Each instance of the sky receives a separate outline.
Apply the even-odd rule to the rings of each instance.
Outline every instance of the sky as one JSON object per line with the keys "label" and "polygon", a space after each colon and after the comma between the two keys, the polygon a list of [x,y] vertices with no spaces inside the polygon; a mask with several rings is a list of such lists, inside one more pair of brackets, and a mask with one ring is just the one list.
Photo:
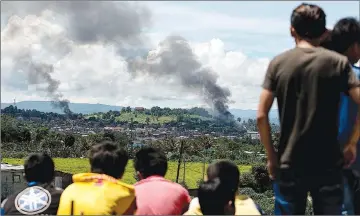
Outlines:
{"label": "sky", "polygon": [[[71,39],[71,33],[63,18],[40,6],[41,2],[28,2],[30,7],[23,4],[12,9],[18,17],[12,16],[1,8],[1,102],[32,100],[51,100],[44,83],[34,81],[34,75],[20,68],[15,62],[16,56],[28,49],[34,60],[53,65],[54,71],[50,74],[53,79],[59,81],[56,95],[62,99],[67,99],[72,102],[97,103],[126,106],[140,106],[181,107],[208,106],[201,92],[184,87],[179,81],[170,77],[142,76],[133,76],[129,73],[125,57],[119,54],[113,46],[100,42],[80,44]],[[141,35],[147,39],[142,39],[142,50],[157,50],[160,43],[169,35],[179,35],[187,39],[194,54],[203,67],[209,67],[216,75],[218,84],[229,89],[231,93],[228,104],[230,108],[247,109],[256,109],[263,79],[269,61],[278,54],[294,46],[289,30],[289,20],[291,11],[302,2],[292,1],[287,2],[257,1],[167,1],[136,2],[139,6],[147,7],[150,14],[145,19],[138,21],[145,23]],[[359,1],[318,1],[312,2],[322,7],[327,15],[327,24],[330,29],[338,19],[348,16],[359,17]],[[54,49],[56,43],[67,44]],[[71,47],[71,52],[66,52],[66,46]],[[115,24],[127,21],[119,20]],[[99,15],[104,17],[106,12]]]}

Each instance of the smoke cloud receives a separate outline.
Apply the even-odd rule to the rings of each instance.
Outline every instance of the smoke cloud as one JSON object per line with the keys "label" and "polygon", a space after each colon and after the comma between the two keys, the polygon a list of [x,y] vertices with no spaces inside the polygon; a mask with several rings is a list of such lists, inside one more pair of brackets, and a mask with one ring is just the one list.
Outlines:
{"label": "smoke cloud", "polygon": [[145,38],[142,33],[144,29],[150,26],[151,20],[151,14],[148,9],[134,2],[91,1],[43,1],[23,2],[7,1],[2,3],[2,7],[1,12],[9,16],[16,15],[20,16],[35,15],[40,15],[43,11],[48,10],[54,12],[61,23],[66,29],[68,38],[78,44],[88,44],[101,42],[113,44],[120,48],[142,45]]}
{"label": "smoke cloud", "polygon": [[[2,43],[22,34],[24,34],[26,27],[36,31],[42,23],[36,22],[36,16],[40,16],[47,11],[51,11],[61,21],[60,25],[64,26],[67,31],[63,34],[51,34],[43,35],[39,44],[42,48],[47,50],[49,54],[54,56],[58,61],[71,52],[71,41],[76,44],[87,44],[102,43],[116,46],[120,54],[137,45],[141,45],[144,38],[141,31],[150,23],[150,13],[146,8],[138,6],[136,3],[118,2],[88,1],[45,1],[25,2],[7,1],[1,3],[1,13],[9,19],[4,32],[2,28]],[[38,84],[43,81],[49,86],[45,89],[48,96],[54,101],[53,105],[62,109],[66,113],[71,113],[67,100],[62,100],[62,94],[58,91],[60,82],[52,77],[54,69],[53,64],[42,62],[41,59],[33,60],[32,44],[28,44],[29,46],[22,47],[14,57],[13,62],[15,63],[13,70],[21,70],[27,74],[29,84]],[[20,26],[19,17],[30,20],[29,26]],[[2,55],[8,55],[2,51]]]}
{"label": "smoke cloud", "polygon": [[228,109],[229,98],[231,94],[228,88],[221,87],[217,83],[217,74],[209,68],[203,67],[201,63],[198,60],[186,39],[180,36],[168,36],[165,40],[160,43],[158,49],[150,52],[146,59],[141,59],[139,58],[129,63],[129,67],[130,71],[134,71],[136,75],[142,74],[146,74],[157,77],[158,76],[171,76],[179,79],[180,82],[184,87],[189,89],[198,94],[202,95],[207,103],[214,108],[221,117],[232,118],[232,117]]}
{"label": "smoke cloud", "polygon": [[[143,33],[151,23],[151,14],[148,9],[135,3],[124,2],[94,1],[59,1],[37,2],[18,2],[8,1],[2,3],[1,13],[11,17],[14,13],[19,16],[38,15],[47,10],[54,12],[56,19],[53,19],[66,29],[66,38],[76,44],[92,44],[99,43],[107,45],[113,45],[117,48],[119,55],[124,55],[131,47],[143,48],[146,38]],[[202,96],[204,99],[221,117],[232,118],[228,110],[229,98],[231,94],[228,88],[221,87],[217,83],[217,75],[209,68],[204,67],[198,60],[192,50],[188,42],[180,36],[169,36],[159,44],[158,50],[150,51],[146,59],[139,57],[135,60],[128,60],[129,66],[129,71],[138,76],[148,74],[155,77],[160,76],[164,77],[171,76],[178,79],[182,86]],[[17,70],[24,70],[28,71],[29,78],[29,84],[38,83],[40,78],[48,84],[47,90],[49,97],[56,100],[58,105],[62,107],[65,111],[68,107],[65,100],[61,100],[62,94],[58,92],[59,81],[53,79],[51,75],[53,71],[53,65],[39,61],[34,61],[31,51],[24,55],[18,55],[17,61]],[[50,46],[53,41],[63,41],[53,35],[47,35],[41,42],[44,47],[53,47],[47,49],[59,54],[57,58],[59,60],[65,55],[71,52],[71,48]],[[23,31],[18,28],[12,27],[13,31],[8,31],[9,37],[18,34]]]}
{"label": "smoke cloud", "polygon": [[69,101],[62,99],[63,95],[58,92],[60,81],[54,80],[51,76],[54,70],[53,65],[49,64],[41,63],[34,62],[29,53],[24,52],[23,54],[18,56],[18,57],[15,61],[15,66],[14,70],[25,70],[25,72],[28,76],[28,80],[29,84],[33,84],[37,85],[45,82],[48,85],[44,88],[48,95],[47,96],[52,99],[52,105],[59,108],[63,110],[65,114],[70,114],[72,113],[69,107]]}

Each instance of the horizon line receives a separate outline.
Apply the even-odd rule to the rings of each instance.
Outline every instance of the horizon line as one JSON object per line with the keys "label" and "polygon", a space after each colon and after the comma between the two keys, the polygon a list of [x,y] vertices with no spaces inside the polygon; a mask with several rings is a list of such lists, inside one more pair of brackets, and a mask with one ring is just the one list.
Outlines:
{"label": "horizon line", "polygon": [[[70,102],[69,100],[69,104],[80,104],[97,105],[113,106],[120,107],[128,107],[128,106],[114,105],[110,104],[98,103],[77,102]],[[23,101],[16,101],[16,103],[31,102],[54,102],[50,100],[49,101],[45,100],[25,100]],[[249,109],[233,108],[229,108],[229,110],[236,109],[236,110],[251,111],[258,111],[255,109]],[[193,106],[195,107],[187,108],[180,108],[182,107],[170,108],[173,109],[179,108],[184,109],[189,109],[197,107],[197,108],[212,109],[209,107],[205,107]],[[5,102],[1,101],[1,104],[14,104],[14,102]],[[274,111],[279,110],[272,107],[270,111]],[[140,107],[138,106],[130,106],[130,107],[134,108],[135,107]],[[155,106],[150,106],[153,107],[157,106],[158,105],[153,105]],[[166,107],[161,107],[159,106],[160,108],[164,108]],[[151,108],[146,108],[148,109],[150,109]],[[147,107],[143,107],[145,108]],[[54,109],[56,109],[55,107]]]}

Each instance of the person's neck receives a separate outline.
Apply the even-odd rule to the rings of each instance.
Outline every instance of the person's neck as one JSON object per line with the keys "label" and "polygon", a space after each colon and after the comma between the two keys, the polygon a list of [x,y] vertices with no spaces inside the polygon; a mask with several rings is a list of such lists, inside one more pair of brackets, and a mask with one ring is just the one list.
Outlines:
{"label": "person's neck", "polygon": [[357,64],[357,61],[353,59],[356,59],[351,57],[353,56],[350,54],[349,48],[348,50],[347,50],[343,53],[342,54],[346,56],[351,64],[354,65],[356,62]]}
{"label": "person's neck", "polygon": [[304,40],[301,40],[297,42],[296,47],[303,48],[314,48],[317,46],[314,44]]}

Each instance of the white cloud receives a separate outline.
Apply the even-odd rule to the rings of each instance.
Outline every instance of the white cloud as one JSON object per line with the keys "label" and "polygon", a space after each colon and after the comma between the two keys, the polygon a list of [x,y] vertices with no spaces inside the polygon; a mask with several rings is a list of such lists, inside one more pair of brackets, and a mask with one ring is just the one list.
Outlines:
{"label": "white cloud", "polygon": [[[15,64],[14,60],[19,53],[24,50],[29,50],[37,61],[45,63],[54,64],[53,78],[60,81],[59,91],[68,99],[73,102],[82,102],[137,106],[144,106],[148,107],[156,105],[160,106],[179,107],[204,106],[205,104],[199,96],[187,91],[179,85],[172,79],[163,79],[159,77],[139,77],[135,79],[128,73],[126,63],[123,58],[117,55],[114,47],[100,44],[84,45],[76,45],[66,38],[65,29],[58,25],[51,22],[48,14],[44,14],[40,17],[30,16],[23,19],[17,18],[12,20],[12,29],[9,25],[2,29],[1,54],[1,94],[3,102],[11,102],[15,97],[17,101],[26,100],[48,100],[44,91],[35,90],[45,84],[36,86],[27,84],[30,78],[27,73],[13,70]],[[218,82],[223,86],[229,87],[232,93],[231,101],[235,101],[229,106],[233,108],[256,109],[261,84],[269,59],[250,59],[242,53],[236,51],[226,52],[224,42],[219,39],[214,39],[204,43],[193,43],[192,46],[194,51],[204,65],[212,67],[219,76]],[[55,43],[49,43],[48,37],[56,38]],[[56,47],[67,48],[63,50],[55,50]]]}

